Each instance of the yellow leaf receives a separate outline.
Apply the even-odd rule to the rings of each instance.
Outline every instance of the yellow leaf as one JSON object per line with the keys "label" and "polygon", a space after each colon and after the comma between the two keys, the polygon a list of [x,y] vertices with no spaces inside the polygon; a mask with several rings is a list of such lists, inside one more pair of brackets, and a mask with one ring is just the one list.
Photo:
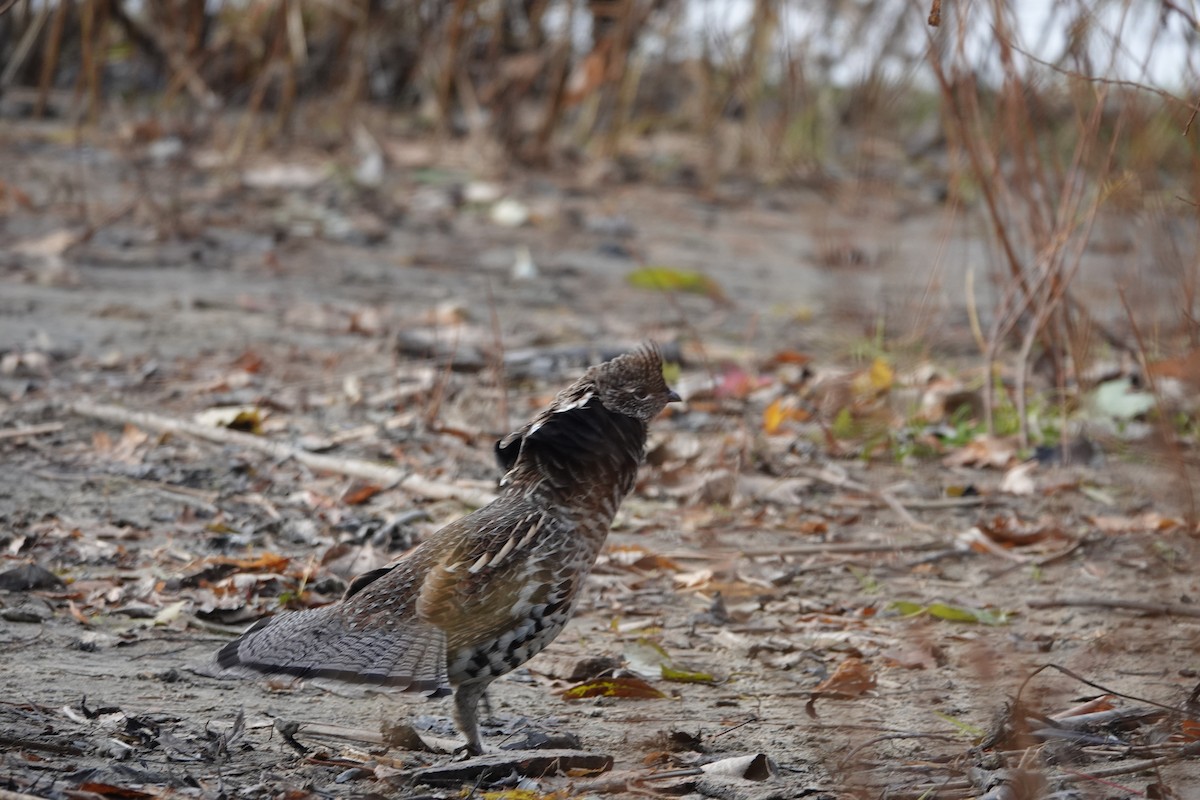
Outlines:
{"label": "yellow leaf", "polygon": [[605,678],[586,682],[570,688],[562,693],[563,698],[567,700],[573,700],[599,696],[606,697],[615,697],[631,699],[655,699],[668,697],[643,679],[632,677],[621,678]]}
{"label": "yellow leaf", "polygon": [[477,796],[485,800],[563,800],[567,796],[559,792],[545,793],[534,790],[517,788],[483,792],[479,795],[472,791],[470,796]]}
{"label": "yellow leaf", "polygon": [[782,398],[776,398],[765,410],[763,416],[763,430],[768,435],[772,435],[777,432],[782,424],[787,418],[787,414],[783,407]]}
{"label": "yellow leaf", "polygon": [[869,371],[870,383],[873,389],[878,392],[884,392],[889,390],[893,384],[894,380],[894,373],[892,369],[885,359],[881,357],[877,357],[874,361]]}

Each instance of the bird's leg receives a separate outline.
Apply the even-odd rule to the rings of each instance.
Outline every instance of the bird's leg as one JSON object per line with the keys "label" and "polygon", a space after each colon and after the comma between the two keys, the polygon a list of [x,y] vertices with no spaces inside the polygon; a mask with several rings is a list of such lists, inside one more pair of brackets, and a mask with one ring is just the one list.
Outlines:
{"label": "bird's leg", "polygon": [[490,695],[485,689],[481,695],[480,701],[483,709],[482,719],[486,721],[490,724],[494,724],[495,720],[494,712],[490,700]]}
{"label": "bird's leg", "polygon": [[478,706],[480,698],[484,695],[488,686],[493,678],[489,677],[484,680],[462,683],[456,688],[454,696],[455,708],[455,720],[458,727],[466,739],[466,751],[472,755],[480,755],[483,751],[481,736],[479,727]]}

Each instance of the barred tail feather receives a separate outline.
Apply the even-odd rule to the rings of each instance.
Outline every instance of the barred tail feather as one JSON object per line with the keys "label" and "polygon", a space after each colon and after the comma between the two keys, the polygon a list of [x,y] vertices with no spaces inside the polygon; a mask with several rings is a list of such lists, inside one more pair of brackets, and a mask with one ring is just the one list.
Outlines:
{"label": "barred tail feather", "polygon": [[337,606],[278,615],[260,622],[217,653],[216,664],[226,674],[244,676],[259,674],[279,674],[307,678],[322,678],[408,691],[425,691],[443,694],[448,690],[445,634],[435,628],[417,623],[382,630],[367,628],[351,629],[336,612]]}

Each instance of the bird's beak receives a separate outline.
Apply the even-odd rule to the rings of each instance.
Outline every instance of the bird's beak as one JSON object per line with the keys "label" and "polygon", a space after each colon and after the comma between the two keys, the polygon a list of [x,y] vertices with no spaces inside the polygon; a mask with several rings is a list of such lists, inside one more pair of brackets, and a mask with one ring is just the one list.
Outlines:
{"label": "bird's beak", "polygon": [[677,392],[673,390],[669,390],[667,397],[667,402],[681,402],[682,398],[680,396]]}

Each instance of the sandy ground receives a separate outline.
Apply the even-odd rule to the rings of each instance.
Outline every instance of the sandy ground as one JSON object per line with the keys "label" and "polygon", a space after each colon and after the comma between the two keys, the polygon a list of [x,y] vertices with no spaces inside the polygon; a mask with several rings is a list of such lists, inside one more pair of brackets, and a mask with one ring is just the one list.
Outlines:
{"label": "sandy ground", "polygon": [[[1189,495],[1168,462],[1111,454],[1082,466],[1041,468],[1033,496],[1000,493],[1002,471],[835,457],[805,439],[764,442],[755,392],[705,400],[730,363],[752,373],[779,351],[805,352],[818,365],[837,365],[864,340],[903,338],[918,357],[971,364],[963,266],[974,267],[986,301],[985,247],[924,190],[731,192],[719,201],[700,201],[686,190],[635,185],[592,189],[535,178],[504,184],[534,212],[533,224],[513,230],[490,221],[486,210],[454,203],[456,172],[360,193],[335,175],[310,186],[249,187],[235,177],[151,162],[118,150],[65,148],[31,134],[9,147],[0,171],[31,197],[0,224],[0,462],[0,568],[37,563],[67,584],[0,593],[0,789],[38,797],[460,797],[461,786],[525,788],[564,797],[666,793],[693,798],[981,796],[998,777],[1044,783],[1020,797],[1200,797],[1184,716],[1154,708],[1180,709],[1198,680],[1196,545],[1181,522]],[[373,734],[402,721],[436,737],[454,737],[447,702],[405,697],[345,697],[311,686],[216,680],[193,672],[238,629],[281,605],[331,601],[349,578],[384,561],[468,509],[462,503],[389,488],[240,447],[99,420],[78,403],[105,403],[185,421],[213,407],[259,406],[265,436],[338,457],[388,462],[442,484],[484,492],[496,478],[490,442],[529,415],[580,368],[578,356],[522,363],[514,354],[578,345],[621,348],[647,337],[682,345],[681,387],[696,400],[657,422],[648,466],[622,513],[577,619],[544,655],[494,685],[486,739],[497,749],[536,734],[575,734],[580,752],[613,758],[611,772],[510,781],[458,777],[432,787],[412,771],[453,757],[312,732],[312,722]],[[595,655],[644,662],[649,642],[708,683],[650,680],[664,698],[563,700],[573,672]],[[1018,694],[1029,714],[1055,714],[1108,690],[1129,694],[1110,703],[1135,715],[1085,738],[1014,732],[987,741]],[[640,291],[624,279],[638,263],[701,270],[719,283],[722,297]],[[1009,612],[1004,625],[973,624],[899,613],[893,601]],[[1036,545],[986,552],[963,544],[971,528],[1037,530]],[[693,766],[759,753],[771,761],[757,781]],[[1097,253],[1085,296],[1105,297],[1119,258]],[[903,498],[913,520],[901,514],[841,477]],[[302,756],[276,729],[280,719],[301,722]],[[538,276],[513,277],[520,248],[529,248]],[[1140,286],[1148,305],[1163,299],[1152,274]],[[946,488],[969,486],[979,494],[946,504]],[[1144,243],[1132,237],[1124,261],[1137,268]],[[1149,605],[1104,609],[1078,600]],[[867,683],[844,680],[857,667]]]}

